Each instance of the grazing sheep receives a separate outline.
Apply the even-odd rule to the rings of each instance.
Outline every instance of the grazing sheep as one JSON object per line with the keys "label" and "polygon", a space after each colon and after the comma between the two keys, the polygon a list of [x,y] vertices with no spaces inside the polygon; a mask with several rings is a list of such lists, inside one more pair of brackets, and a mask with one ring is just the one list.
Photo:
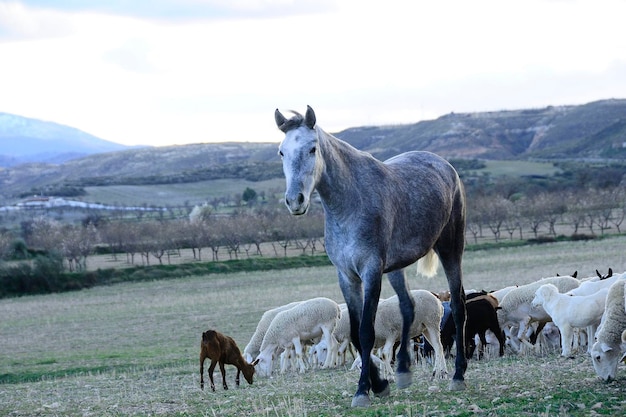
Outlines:
{"label": "grazing sheep", "polygon": [[608,292],[608,287],[593,294],[585,296],[572,296],[565,294],[559,293],[558,288],[552,284],[545,284],[538,288],[534,297],[531,303],[533,307],[542,307],[560,330],[561,340],[562,356],[569,357],[572,353],[572,344],[575,328],[587,328],[588,338],[592,340],[596,329],[599,324],[603,314],[605,307],[606,296]]}
{"label": "grazing sheep", "polygon": [[591,352],[591,356],[594,368],[598,376],[604,380],[608,381],[615,379],[619,362],[626,350],[626,344],[624,340],[624,331],[626,330],[625,291],[626,283],[620,280],[612,285],[609,289],[606,301],[605,309],[600,327],[596,334],[596,341],[592,347]]}
{"label": "grazing sheep", "polygon": [[[341,315],[333,332],[333,335],[338,343],[336,366],[344,365],[346,362],[346,357],[348,350],[352,355],[354,361],[355,355],[352,350],[352,346],[350,340],[350,322],[346,303],[344,303],[340,304]],[[315,356],[315,361],[318,365],[322,365],[325,363],[328,352],[328,347],[325,339],[323,339],[314,346],[311,353]]]}
{"label": "grazing sheep", "polygon": [[248,363],[243,357],[239,348],[236,343],[232,338],[214,330],[208,330],[202,334],[200,357],[200,385],[202,390],[204,387],[204,382],[203,375],[205,358],[209,358],[211,362],[208,372],[212,391],[216,391],[213,378],[213,371],[218,362],[222,376],[223,389],[227,391],[228,387],[226,381],[224,364],[229,364],[237,367],[237,372],[235,382],[238,387],[240,383],[240,373],[243,373],[244,377],[249,384],[253,383],[256,362]]}
{"label": "grazing sheep", "polygon": [[[414,319],[409,332],[409,337],[412,338],[423,334],[433,347],[435,351],[435,360],[433,376],[438,377],[444,377],[447,373],[445,359],[440,334],[440,325],[443,314],[443,306],[440,300],[430,292],[425,290],[412,290],[411,294],[414,302]],[[378,310],[375,322],[375,346],[382,346],[382,357],[384,368],[387,372],[392,373],[391,366],[391,359],[393,355],[393,348],[395,343],[400,340],[402,332],[402,319],[397,295],[379,302]]]}
{"label": "grazing sheep", "polygon": [[614,283],[620,280],[626,279],[626,273],[621,274],[613,275],[611,270],[609,270],[611,274],[606,277],[595,280],[590,280],[582,281],[579,287],[572,289],[565,294],[576,296],[583,296],[590,295],[594,293],[603,289],[608,289]]}
{"label": "grazing sheep", "polygon": [[[579,280],[570,276],[557,276],[542,279],[513,289],[508,292],[499,303],[500,309],[498,315],[500,326],[508,335],[512,339],[512,346],[523,344],[534,349],[533,345],[527,340],[526,334],[530,324],[534,322],[544,323],[552,320],[542,307],[533,307],[531,303],[537,289],[541,286],[548,283],[553,284],[558,288],[560,292],[565,292],[577,287],[580,285]],[[518,327],[517,336],[510,332],[511,328]]]}
{"label": "grazing sheep", "polygon": [[260,352],[261,345],[267,329],[274,318],[279,312],[292,308],[300,302],[293,302],[288,304],[271,309],[265,312],[258,323],[254,333],[249,342],[245,347],[243,352],[244,356],[248,362],[251,362]]}
{"label": "grazing sheep", "polygon": [[499,305],[502,300],[509,292],[515,288],[519,288],[518,287],[517,285],[511,285],[513,286],[508,286],[499,290],[497,290],[489,292],[489,294],[497,300]]}
{"label": "grazing sheep", "polygon": [[302,341],[322,337],[330,347],[330,352],[323,367],[330,367],[334,362],[336,353],[337,343],[332,334],[340,315],[340,308],[335,301],[323,297],[319,297],[301,302],[292,308],[279,312],[271,322],[264,336],[259,354],[256,358],[259,374],[263,376],[270,376],[272,371],[274,357],[277,352],[282,349],[294,348],[297,362],[301,373],[307,369],[303,360]]}

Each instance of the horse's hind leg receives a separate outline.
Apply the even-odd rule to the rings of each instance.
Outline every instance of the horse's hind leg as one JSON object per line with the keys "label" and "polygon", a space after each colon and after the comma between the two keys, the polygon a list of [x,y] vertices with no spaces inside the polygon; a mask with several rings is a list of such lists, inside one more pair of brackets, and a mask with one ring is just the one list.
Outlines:
{"label": "horse's hind leg", "polygon": [[[464,374],[467,367],[467,361],[465,353],[465,322],[466,318],[465,295],[462,282],[461,259],[463,251],[462,243],[458,245],[453,244],[452,249],[448,246],[445,251],[440,251],[439,256],[446,275],[451,295],[450,305],[451,307],[451,314],[454,321],[456,334],[455,340],[457,341],[456,345],[455,372],[452,380],[450,384],[450,390],[461,390],[465,389]],[[454,248],[454,246],[460,246],[460,248]]]}
{"label": "horse's hind leg", "polygon": [[410,328],[414,319],[414,302],[409,290],[403,270],[399,270],[388,273],[388,278],[398,297],[400,310],[403,322],[400,346],[397,356],[396,381],[397,388],[405,388],[411,385],[412,381],[412,375],[410,371],[410,356],[408,350]]}

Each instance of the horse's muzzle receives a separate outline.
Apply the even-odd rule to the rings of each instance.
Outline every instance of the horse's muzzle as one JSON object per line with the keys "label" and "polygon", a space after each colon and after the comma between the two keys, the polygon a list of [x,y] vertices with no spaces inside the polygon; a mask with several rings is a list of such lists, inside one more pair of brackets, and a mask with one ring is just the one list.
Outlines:
{"label": "horse's muzzle", "polygon": [[304,193],[298,193],[295,198],[290,198],[285,194],[285,203],[288,209],[292,215],[301,215],[306,213],[308,209],[309,205],[309,200],[305,198]]}

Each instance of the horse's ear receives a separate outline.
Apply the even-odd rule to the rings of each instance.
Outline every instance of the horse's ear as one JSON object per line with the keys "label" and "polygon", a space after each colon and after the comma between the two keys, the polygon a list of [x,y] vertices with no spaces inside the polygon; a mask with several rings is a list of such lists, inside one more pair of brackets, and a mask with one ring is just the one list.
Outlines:
{"label": "horse's ear", "polygon": [[279,129],[282,130],[282,128],[281,128],[287,120],[282,114],[279,110],[278,107],[275,111],[275,121]]}
{"label": "horse's ear", "polygon": [[305,125],[311,129],[314,129],[316,122],[316,117],[314,112],[312,108],[308,105],[307,106],[307,110],[305,116]]}

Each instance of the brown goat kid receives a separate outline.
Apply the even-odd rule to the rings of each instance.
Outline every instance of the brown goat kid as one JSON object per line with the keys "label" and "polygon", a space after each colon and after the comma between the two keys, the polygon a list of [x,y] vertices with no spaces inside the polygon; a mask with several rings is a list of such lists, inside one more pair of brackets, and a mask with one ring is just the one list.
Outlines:
{"label": "brown goat kid", "polygon": [[212,390],[215,391],[215,387],[213,377],[213,372],[217,363],[219,363],[224,389],[228,389],[226,381],[224,364],[233,365],[237,367],[237,372],[235,382],[238,387],[240,383],[240,373],[243,373],[244,377],[249,384],[252,384],[256,361],[249,363],[244,359],[239,348],[236,343],[232,338],[214,330],[208,330],[202,334],[201,348],[200,353],[200,381],[201,389],[205,388],[203,376],[205,358],[211,359],[211,363],[208,372]]}

